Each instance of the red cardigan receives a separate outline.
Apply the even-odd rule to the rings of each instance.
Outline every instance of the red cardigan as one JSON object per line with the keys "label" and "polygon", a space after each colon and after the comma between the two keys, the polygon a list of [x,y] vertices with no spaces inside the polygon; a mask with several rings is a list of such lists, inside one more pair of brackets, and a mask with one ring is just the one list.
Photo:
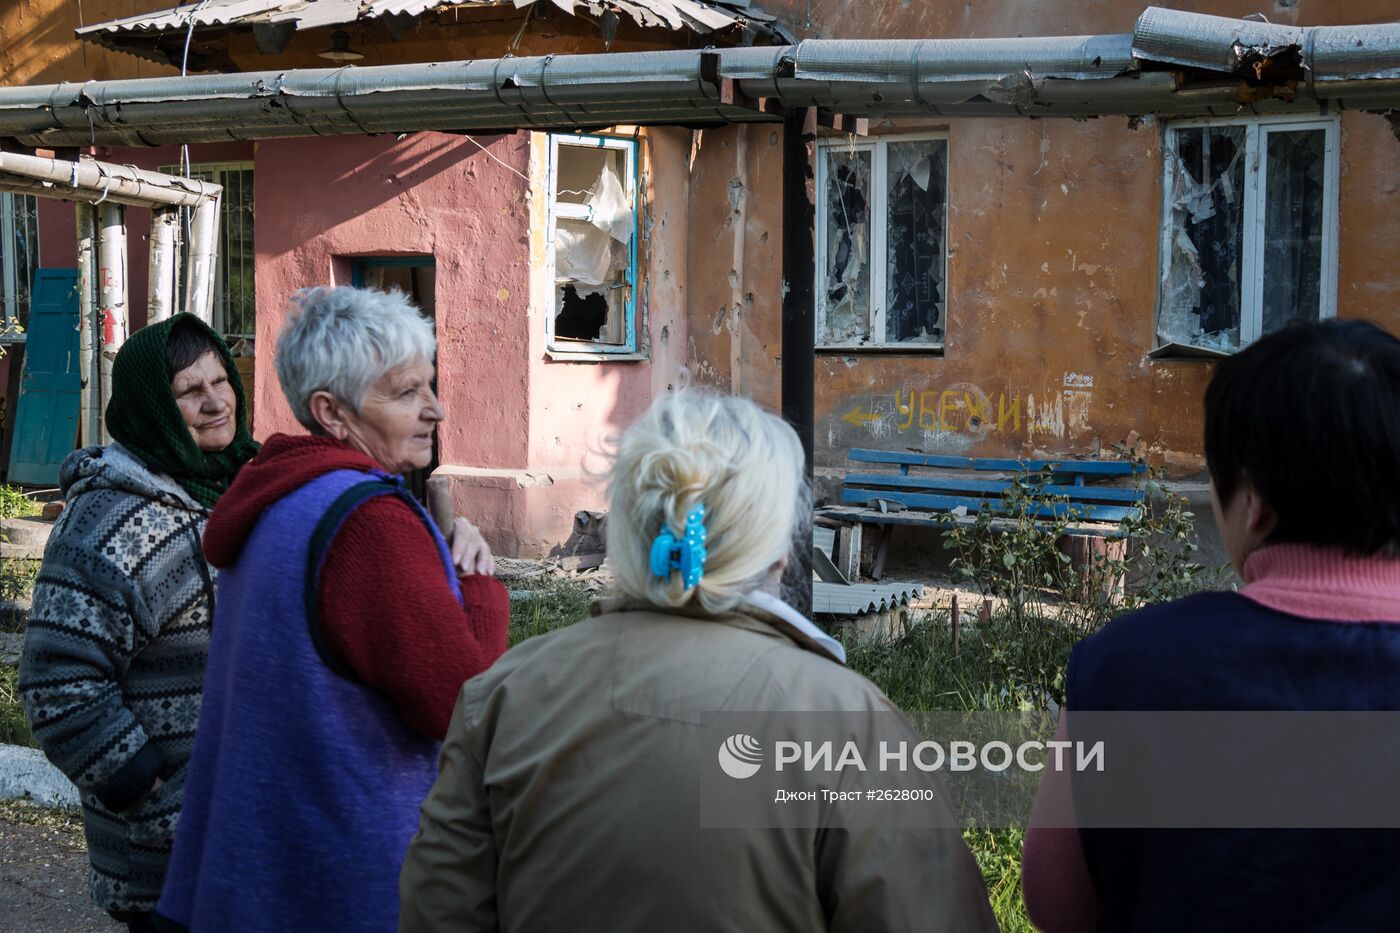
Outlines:
{"label": "red cardigan", "polygon": [[[460,578],[464,604],[459,606],[444,576],[436,545],[411,507],[393,495],[370,499],[352,512],[333,539],[325,557],[319,588],[320,616],[329,648],[367,684],[391,698],[403,719],[414,729],[439,741],[444,737],[462,683],[489,667],[506,650],[509,606],[507,590],[493,577],[475,575]],[[374,469],[372,459],[335,440],[321,437],[274,435],[242,470],[211,515],[204,541],[206,556],[215,567],[231,566],[265,508],[304,484],[334,469]]]}

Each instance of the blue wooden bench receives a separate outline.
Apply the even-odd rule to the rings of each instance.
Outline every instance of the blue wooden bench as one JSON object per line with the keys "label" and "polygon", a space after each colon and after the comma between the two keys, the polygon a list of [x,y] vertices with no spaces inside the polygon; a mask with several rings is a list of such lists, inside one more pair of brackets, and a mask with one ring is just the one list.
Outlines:
{"label": "blue wooden bench", "polygon": [[[981,512],[1006,513],[1003,497],[1017,481],[1033,483],[1033,492],[1050,500],[1032,507],[1037,518],[1070,520],[1065,534],[1119,537],[1125,534],[1124,523],[1141,516],[1145,497],[1143,489],[1111,485],[1094,485],[1099,481],[1128,479],[1143,471],[1142,465],[1123,461],[1075,460],[1027,460],[955,457],[852,448],[848,459],[867,466],[867,471],[848,473],[843,479],[840,504],[819,509],[816,516],[824,522],[858,530],[854,536],[842,533],[842,570],[848,574],[858,571],[859,525],[880,525],[882,533],[873,576],[880,578],[893,525],[945,525],[948,513],[957,513],[956,521],[973,522]],[[1011,521],[993,517],[993,526]]]}

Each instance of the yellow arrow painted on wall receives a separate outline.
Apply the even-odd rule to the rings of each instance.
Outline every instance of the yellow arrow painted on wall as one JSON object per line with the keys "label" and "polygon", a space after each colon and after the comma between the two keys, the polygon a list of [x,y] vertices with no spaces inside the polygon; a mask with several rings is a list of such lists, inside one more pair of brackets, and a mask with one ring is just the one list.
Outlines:
{"label": "yellow arrow painted on wall", "polygon": [[876,414],[863,411],[858,406],[845,415],[842,420],[858,427],[870,422],[881,420],[883,416],[879,414]]}

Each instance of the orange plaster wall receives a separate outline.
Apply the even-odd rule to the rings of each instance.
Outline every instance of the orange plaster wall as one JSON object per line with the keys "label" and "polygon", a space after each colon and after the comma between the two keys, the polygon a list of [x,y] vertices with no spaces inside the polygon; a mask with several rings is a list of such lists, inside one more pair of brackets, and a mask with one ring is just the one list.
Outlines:
{"label": "orange plaster wall", "polygon": [[168,8],[174,5],[173,0],[85,0],[81,4],[68,0],[5,0],[0,10],[0,85],[21,85],[122,78],[151,77],[178,73],[178,69],[162,66],[129,54],[110,51],[94,43],[78,42],[73,31],[80,26]]}
{"label": "orange plaster wall", "polygon": [[[839,467],[853,446],[974,455],[1092,455],[1136,434],[1152,460],[1183,476],[1203,469],[1201,398],[1213,367],[1208,362],[1152,362],[1161,221],[1161,124],[1150,120],[1133,130],[1122,117],[1086,121],[990,119],[877,127],[876,133],[946,128],[949,138],[949,296],[945,355],[819,354],[816,369],[817,465]],[[697,378],[775,405],[778,401],[781,294],[781,146],[773,127],[707,131],[694,172],[690,365]],[[1343,114],[1338,317],[1368,317],[1400,333],[1400,143],[1380,115]],[[814,0],[810,35],[878,37],[1063,34],[1128,31],[1142,7],[1119,3],[875,4]],[[1318,3],[1303,0],[1274,21],[1348,23],[1392,18],[1384,3]],[[1254,8],[1229,2],[1199,11],[1241,16]],[[730,198],[737,190],[748,193],[739,209]],[[802,6],[777,3],[799,18]]]}

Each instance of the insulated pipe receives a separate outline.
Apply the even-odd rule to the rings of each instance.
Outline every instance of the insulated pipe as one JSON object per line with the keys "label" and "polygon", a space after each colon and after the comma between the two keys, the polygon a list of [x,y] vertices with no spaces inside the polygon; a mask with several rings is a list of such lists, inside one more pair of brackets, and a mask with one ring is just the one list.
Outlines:
{"label": "insulated pipe", "polygon": [[137,198],[148,203],[195,206],[217,191],[218,187],[196,179],[187,179],[83,158],[75,162],[0,151],[0,173],[73,189],[82,189],[96,197],[115,194],[128,198]]}
{"label": "insulated pipe", "polygon": [[203,201],[192,214],[185,293],[186,303],[184,310],[196,316],[207,324],[212,324],[212,316],[217,255],[217,223],[221,198]]}
{"label": "insulated pipe", "polygon": [[149,257],[149,276],[147,314],[147,322],[152,323],[170,318],[174,310],[177,260],[176,242],[180,217],[178,208],[168,207],[152,211]]}
{"label": "insulated pipe", "polygon": [[79,360],[81,391],[81,436],[83,446],[92,446],[101,443],[102,410],[100,400],[100,368],[95,351],[97,330],[96,261],[96,210],[90,203],[80,202],[75,205],[78,243],[79,293]]}
{"label": "insulated pipe", "polygon": [[100,202],[147,208],[159,206],[147,198],[126,196],[109,192],[105,199],[100,191],[45,183],[18,176],[0,174],[0,191],[11,192],[62,201],[95,204]]}
{"label": "insulated pipe", "polygon": [[[99,233],[99,284],[100,296],[99,317],[101,329],[100,406],[104,413],[111,397],[113,361],[126,339],[128,327],[127,306],[127,235],[124,219],[124,206],[104,203],[100,208]],[[112,441],[104,420],[102,426],[101,443],[105,445]]]}
{"label": "insulated pipe", "polygon": [[[938,113],[965,94],[969,112],[1075,117],[1117,113],[1206,114],[1216,107],[1185,100],[1163,82],[1100,99],[1098,90],[1125,77],[1145,76],[1133,62],[1203,69],[1237,81],[1243,59],[1264,49],[1297,50],[1309,77],[1290,106],[1302,112],[1328,100],[1362,101],[1371,109],[1400,106],[1400,23],[1329,27],[1286,27],[1148,7],[1133,34],[1047,38],[927,40],[811,40],[785,47],[552,56],[328,69],[305,69],[0,88],[0,134],[31,145],[150,144],[170,142],[415,130],[424,117],[396,119],[395,113],[425,113],[437,129],[465,131],[514,127],[696,122],[742,119],[742,109],[718,104],[719,85],[705,55],[719,55],[718,78],[732,80],[749,99],[768,98],[787,107],[861,107],[876,115]],[[1028,99],[982,103],[983,89],[994,93],[1028,75]],[[1039,108],[1041,89],[1062,84],[1082,88]],[[510,120],[492,125],[496,112]],[[1345,93],[1331,86],[1352,83]]]}

